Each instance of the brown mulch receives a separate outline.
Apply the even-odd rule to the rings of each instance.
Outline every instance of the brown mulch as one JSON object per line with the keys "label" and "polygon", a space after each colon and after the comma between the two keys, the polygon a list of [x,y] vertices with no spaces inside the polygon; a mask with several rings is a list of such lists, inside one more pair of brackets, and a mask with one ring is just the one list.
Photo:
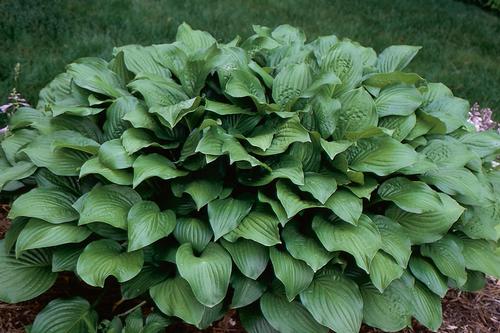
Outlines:
{"label": "brown mulch", "polygon": [[[485,289],[477,293],[468,293],[450,290],[443,302],[443,309],[444,323],[438,332],[445,333],[500,333],[500,280],[490,279]],[[0,302],[0,333],[25,333],[23,327],[33,322],[36,315],[50,300],[60,297],[66,297],[73,295],[90,296],[98,297],[102,290],[83,286],[74,276],[62,274],[53,288],[44,294],[33,300],[13,305]],[[211,327],[202,332],[206,333],[245,333],[239,322],[236,312],[232,310],[221,320]],[[111,290],[104,295],[100,295],[102,300],[108,300],[99,306],[105,312],[121,313],[116,308],[116,285],[112,282],[104,290]],[[0,239],[2,239],[9,225],[9,221],[5,217],[9,207],[5,205],[0,205]],[[202,333],[191,326],[177,324],[168,328],[167,333]],[[429,331],[414,321],[413,328],[401,331],[401,333],[429,333]],[[379,333],[383,331],[364,326],[360,329],[362,333]],[[131,303],[119,305],[125,309],[131,306]]]}

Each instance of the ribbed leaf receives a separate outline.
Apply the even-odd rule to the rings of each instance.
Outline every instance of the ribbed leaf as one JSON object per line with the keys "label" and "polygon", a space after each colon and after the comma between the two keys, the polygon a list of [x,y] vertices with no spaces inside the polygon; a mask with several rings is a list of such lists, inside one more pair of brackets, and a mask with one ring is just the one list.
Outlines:
{"label": "ribbed leaf", "polygon": [[260,304],[262,312],[266,320],[280,333],[325,333],[329,330],[327,328],[317,323],[308,311],[304,308],[300,302],[296,301],[289,302],[284,295],[278,295],[268,292],[260,298]]}
{"label": "ribbed leaf", "polygon": [[391,283],[393,281],[401,277],[404,271],[396,262],[394,259],[387,254],[381,251],[379,251],[374,257],[370,264],[370,278],[374,286],[382,293]]}
{"label": "ribbed leaf", "polygon": [[229,95],[233,97],[251,97],[256,103],[261,104],[266,103],[266,98],[263,86],[260,82],[252,73],[248,71],[238,70],[234,70],[230,78],[226,83],[225,92]]}
{"label": "ribbed leaf", "polygon": [[347,159],[350,167],[354,170],[364,172],[372,172],[379,176],[384,176],[417,162],[417,154],[411,147],[404,145],[389,137],[375,137],[373,138],[359,140],[356,146],[351,146],[346,152]]}
{"label": "ribbed leaf", "polygon": [[378,189],[379,196],[384,200],[393,202],[400,208],[406,211],[414,213],[421,213],[431,211],[439,207],[442,203],[438,193],[430,188],[426,183],[415,181],[411,181],[402,177],[396,177],[383,182]]}
{"label": "ribbed leaf", "polygon": [[313,278],[314,274],[313,270],[302,260],[295,259],[285,251],[280,251],[272,247],[270,250],[270,257],[276,277],[282,282],[285,287],[286,296],[289,301],[291,301],[301,292],[309,286]]}
{"label": "ribbed leaf", "polygon": [[331,252],[336,251],[344,251],[353,255],[358,266],[367,272],[369,272],[370,263],[377,252],[381,248],[382,244],[381,236],[375,223],[370,218],[365,215],[361,215],[357,225],[353,225],[341,222],[337,223],[331,223],[319,216],[315,216],[312,223],[312,227],[320,241],[327,250]]}
{"label": "ribbed leaf", "polygon": [[356,226],[362,214],[362,200],[353,194],[349,191],[345,190],[338,190],[334,193],[333,193],[325,203],[325,207],[328,207],[335,214],[343,220]]}
{"label": "ribbed leaf", "polygon": [[199,219],[194,218],[180,217],[177,221],[174,231],[174,236],[180,244],[186,243],[190,243],[197,252],[202,252],[213,237],[213,233],[207,220],[206,222]]}
{"label": "ribbed leaf", "polygon": [[430,329],[434,331],[438,330],[442,323],[442,314],[441,299],[437,295],[432,292],[419,282],[417,282],[412,290],[412,297],[411,299],[413,304],[414,312],[413,316],[421,323]]}
{"label": "ribbed leaf", "polygon": [[4,240],[0,240],[0,265],[2,268],[0,271],[0,301],[11,303],[16,303],[32,299],[38,296],[50,288],[54,283],[58,274],[51,272],[51,252],[46,250],[31,250],[24,253],[20,258],[16,259],[14,255],[5,251]]}
{"label": "ribbed leaf", "polygon": [[97,330],[98,322],[98,315],[95,310],[91,308],[89,302],[79,297],[75,297],[68,299],[57,299],[50,302],[36,317],[30,332],[35,333],[82,333],[93,332]]}
{"label": "ribbed leaf", "polygon": [[444,125],[446,134],[452,132],[460,127],[465,125],[470,107],[469,102],[463,99],[456,97],[442,97],[435,100],[423,108],[424,113],[442,121]]}
{"label": "ribbed leaf", "polygon": [[413,244],[428,243],[439,240],[450,228],[453,224],[460,216],[464,210],[455,200],[445,194],[439,193],[443,205],[431,211],[418,214],[406,212],[396,207],[391,207],[386,211],[386,215],[403,227],[405,233],[410,239]]}
{"label": "ribbed leaf", "polygon": [[[222,190],[222,183],[215,179],[200,179],[198,180],[189,180],[186,182],[180,182],[174,183],[172,189],[176,195],[180,193],[186,193],[190,195],[195,203],[198,210],[199,210],[210,202],[214,200],[218,197]],[[178,188],[174,188],[175,185]]]}
{"label": "ribbed leaf", "polygon": [[463,255],[465,260],[465,264],[468,269],[473,270],[480,271],[498,278],[500,277],[500,256],[498,252],[492,253],[494,249],[494,245],[488,241],[482,240],[475,240],[463,239]]}
{"label": "ribbed leaf", "polygon": [[382,117],[392,115],[407,116],[413,113],[423,102],[423,98],[418,89],[413,87],[401,86],[392,86],[382,90],[382,91],[375,101],[376,109],[379,117]]}
{"label": "ribbed leaf", "polygon": [[133,299],[140,296],[144,294],[152,287],[164,281],[168,276],[166,271],[161,269],[160,268],[150,264],[145,264],[142,269],[140,273],[133,278],[121,284],[121,291],[123,299]]}
{"label": "ribbed leaf", "polygon": [[128,213],[127,219],[128,231],[128,251],[134,251],[145,247],[162,238],[166,237],[174,230],[176,223],[176,217],[174,212],[170,210],[166,210],[162,212],[156,203],[149,201],[141,201],[134,204]]}
{"label": "ribbed leaf", "polygon": [[260,276],[266,268],[269,260],[269,254],[267,249],[260,244],[250,240],[240,239],[234,242],[229,242],[223,239],[221,241],[222,246],[228,251],[231,256],[233,261],[243,275],[254,280]]}
{"label": "ribbed leaf", "polygon": [[250,306],[239,309],[239,316],[241,323],[245,330],[249,333],[278,333],[269,323],[266,319],[262,314],[259,308],[255,306]]}
{"label": "ribbed leaf", "polygon": [[325,55],[322,66],[323,70],[333,71],[338,77],[343,84],[336,86],[334,91],[338,94],[349,90],[353,88],[362,80],[363,68],[362,60],[359,54],[359,50],[352,42],[339,42],[329,49],[329,50]]}
{"label": "ribbed leaf", "polygon": [[49,247],[71,243],[79,243],[86,239],[92,232],[84,226],[78,226],[71,223],[53,224],[37,219],[31,219],[23,229],[19,235],[16,244],[16,256],[19,257],[22,252],[26,250]]}
{"label": "ribbed leaf", "polygon": [[296,215],[301,211],[305,209],[317,207],[321,206],[320,204],[312,201],[307,200],[303,200],[299,195],[300,191],[294,189],[292,185],[288,184],[284,181],[281,180],[276,183],[277,196],[283,207],[286,212],[288,219]]}
{"label": "ribbed leaf", "polygon": [[134,177],[133,184],[134,188],[136,187],[145,180],[152,177],[158,177],[162,179],[166,180],[183,176],[189,174],[185,171],[176,169],[174,164],[169,160],[165,157],[158,154],[140,155],[133,163],[134,173]]}
{"label": "ribbed leaf", "polygon": [[152,299],[161,311],[168,316],[175,316],[190,324],[197,326],[198,328],[202,328],[210,323],[218,317],[221,309],[221,305],[209,308],[198,302],[186,280],[178,276],[167,280],[151,288],[150,293]]}
{"label": "ribbed leaf", "polygon": [[76,201],[76,197],[72,194],[64,191],[63,189],[53,188],[35,188],[19,197],[15,200],[9,213],[9,218],[13,219],[20,216],[32,217],[44,220],[56,224],[72,221],[78,219],[78,213],[71,205]]}
{"label": "ribbed leaf", "polygon": [[303,304],[317,321],[321,324],[326,326],[338,333],[354,333],[359,332],[362,320],[363,299],[356,283],[336,272],[328,272],[316,276],[308,289],[301,293],[301,300]]}
{"label": "ribbed leaf", "polygon": [[144,148],[151,147],[157,147],[166,149],[171,148],[177,147],[179,145],[177,142],[166,144],[160,144],[154,141],[158,139],[156,139],[147,131],[142,129],[134,128],[129,128],[121,135],[122,144],[125,149],[129,155],[135,153],[140,150]]}
{"label": "ribbed leaf", "polygon": [[392,256],[401,267],[405,268],[409,260],[411,253],[411,243],[402,226],[387,217],[378,215],[372,217],[373,222],[376,224],[380,233],[382,241],[381,245],[381,249]]}
{"label": "ribbed leaf", "polygon": [[58,247],[53,250],[52,263],[52,272],[72,271],[76,270],[77,261],[85,246],[81,244],[72,244],[70,245],[66,245],[62,247]]}
{"label": "ribbed leaf", "polygon": [[208,216],[214,235],[215,240],[216,240],[235,229],[239,224],[248,214],[252,208],[253,202],[248,200],[242,200],[231,198],[224,199],[220,199],[212,201],[208,205]]}
{"label": "ribbed leaf", "polygon": [[320,139],[321,146],[331,160],[333,160],[337,154],[341,153],[348,149],[352,144],[352,142],[350,141],[345,140],[335,141],[330,142],[323,139]]}
{"label": "ribbed leaf", "polygon": [[191,244],[183,244],[178,248],[176,256],[176,262],[178,270],[181,276],[188,281],[197,300],[201,303],[207,306],[212,307],[220,303],[225,297],[229,284],[232,267],[232,260],[228,253],[219,245],[215,243],[209,243],[208,245],[199,256],[194,256]]}
{"label": "ribbed leaf", "polygon": [[38,168],[32,163],[28,161],[19,161],[14,165],[10,167],[3,168],[2,166],[0,169],[1,173],[0,174],[0,192],[4,186],[9,183],[9,182],[26,178],[32,175]]}
{"label": "ribbed leaf", "polygon": [[339,132],[339,136],[343,137],[346,132],[355,132],[367,129],[377,125],[377,120],[378,118],[375,104],[372,98],[366,90],[360,88],[348,91],[340,96],[339,100],[342,106],[340,112],[339,122],[336,131]]}
{"label": "ribbed leaf", "polygon": [[314,272],[316,272],[328,263],[334,256],[333,254],[326,251],[316,239],[302,234],[299,229],[299,225],[296,223],[289,223],[283,230],[282,235],[284,242],[289,253],[296,259],[304,261]]}
{"label": "ribbed leaf", "polygon": [[238,274],[232,275],[231,285],[234,290],[234,293],[231,302],[231,308],[240,308],[248,305],[254,302],[260,298],[266,289],[265,285],[255,280],[242,276]]}
{"label": "ribbed leaf", "polygon": [[95,157],[86,161],[81,167],[79,177],[81,178],[88,175],[92,174],[96,174],[100,175],[109,181],[115,184],[122,185],[132,185],[133,175],[129,172],[125,170],[120,170],[110,169],[100,162],[99,158]]}
{"label": "ribbed leaf", "polygon": [[311,85],[313,79],[310,67],[304,63],[299,64],[294,64],[286,66],[278,73],[274,79],[272,89],[272,94],[274,101],[284,109],[288,111],[306,89]]}
{"label": "ribbed leaf", "polygon": [[159,116],[160,121],[171,128],[175,126],[187,115],[197,110],[198,106],[200,102],[200,97],[190,99],[172,105],[164,106],[155,106],[150,108],[148,112],[156,114]]}
{"label": "ribbed leaf", "polygon": [[99,155],[98,153],[99,160],[102,164],[111,169],[125,169],[131,167],[134,161],[133,157],[129,155],[123,146],[120,139],[113,139],[102,144],[99,150]]}
{"label": "ribbed leaf", "polygon": [[304,185],[300,186],[299,187],[301,191],[309,192],[313,197],[323,204],[330,198],[337,188],[337,183],[335,179],[331,174],[326,173],[322,173],[306,172],[304,179]]}
{"label": "ribbed leaf", "polygon": [[109,276],[113,276],[120,282],[125,282],[131,279],[140,273],[144,260],[142,250],[125,253],[119,243],[108,239],[101,239],[88,244],[78,259],[77,268],[77,273],[88,285],[99,287],[103,287],[106,280]]}
{"label": "ribbed leaf", "polygon": [[441,273],[453,279],[459,287],[463,286],[467,280],[467,274],[465,268],[465,260],[462,251],[462,245],[458,240],[451,236],[446,236],[439,241],[429,244],[423,244],[420,249],[422,255],[431,258],[434,263]]}
{"label": "ribbed leaf", "polygon": [[127,215],[131,207],[137,202],[139,202],[141,198],[138,193],[128,187],[113,185],[103,185],[105,186],[95,187],[85,195],[80,198],[74,206],[80,213],[79,225],[82,225],[95,222],[102,222],[117,228],[127,230]]}
{"label": "ribbed leaf", "polygon": [[413,256],[409,262],[409,266],[411,271],[413,275],[432,291],[442,298],[444,297],[448,289],[447,283],[445,277],[438,271],[434,265],[425,259],[417,256]]}
{"label": "ribbed leaf", "polygon": [[405,68],[411,61],[422,47],[417,46],[401,45],[395,45],[387,48],[382,51],[378,57],[376,67],[381,72],[390,72],[399,71]]}

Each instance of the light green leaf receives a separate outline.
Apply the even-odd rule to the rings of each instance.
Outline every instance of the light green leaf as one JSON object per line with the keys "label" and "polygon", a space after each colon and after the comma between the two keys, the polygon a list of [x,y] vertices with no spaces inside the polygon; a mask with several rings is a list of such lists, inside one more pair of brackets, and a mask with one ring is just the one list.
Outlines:
{"label": "light green leaf", "polygon": [[491,155],[500,153],[500,134],[492,130],[487,131],[477,132],[471,132],[464,135],[459,138],[459,141],[466,145],[470,150],[479,155],[479,157],[483,158]]}
{"label": "light green leaf", "polygon": [[82,58],[67,66],[67,71],[72,77],[75,83],[79,86],[88,90],[113,97],[117,97],[129,95],[129,94],[125,88],[123,83],[119,76],[108,68],[108,63],[100,58],[87,58]]}
{"label": "light green leaf", "polygon": [[411,243],[402,226],[387,217],[379,215],[376,215],[372,217],[373,222],[377,225],[379,231],[382,239],[381,249],[392,256],[401,267],[406,268],[408,262],[411,254]]}
{"label": "light green leaf", "polygon": [[170,77],[170,72],[165,68],[158,63],[154,58],[154,54],[155,52],[154,47],[145,47],[138,45],[127,45],[119,47],[113,49],[114,56],[120,52],[123,52],[124,60],[127,69],[135,74],[146,73],[154,74],[166,77]]}
{"label": "light green leaf", "polygon": [[465,265],[467,269],[484,272],[484,273],[495,277],[500,278],[500,255],[498,251],[494,252],[496,247],[491,243],[485,240],[479,240],[463,239],[463,254],[465,261]]}
{"label": "light green leaf", "polygon": [[258,196],[258,201],[270,205],[272,209],[279,221],[283,226],[289,221],[289,218],[288,218],[285,210],[279,201],[275,200],[272,198],[268,196],[261,191],[259,191]]}
{"label": "light green leaf", "polygon": [[277,179],[288,179],[297,185],[304,185],[304,174],[301,161],[294,157],[288,156],[283,156],[278,161],[268,164],[272,171],[264,173],[258,173],[256,178],[252,169],[247,173],[243,173],[238,177],[238,181],[247,186],[261,186],[266,185]]}
{"label": "light green leaf", "polygon": [[292,64],[285,67],[278,73],[274,79],[272,89],[272,95],[275,102],[280,105],[283,109],[288,111],[299,98],[302,94],[312,83],[313,79],[311,69],[306,63],[301,63],[299,64]]}
{"label": "light green leaf", "polygon": [[209,243],[199,256],[194,255],[191,244],[183,244],[177,249],[176,260],[177,268],[181,276],[188,281],[197,300],[201,303],[207,306],[212,307],[220,303],[226,295],[232,270],[232,261],[230,255],[219,245],[215,243]]}
{"label": "light green leaf", "polygon": [[350,141],[345,140],[335,141],[330,142],[325,140],[322,137],[320,140],[321,146],[331,160],[333,160],[337,154],[341,153],[348,149],[353,143]]}
{"label": "light green leaf", "polygon": [[222,116],[242,114],[249,115],[255,115],[256,113],[251,111],[251,110],[241,108],[233,104],[228,104],[210,100],[206,98],[205,103],[205,109],[206,111],[210,111]]}
{"label": "light green leaf", "polygon": [[248,214],[252,208],[253,202],[248,200],[242,200],[231,198],[218,199],[208,203],[208,216],[214,235],[214,239],[215,241],[226,234],[237,228],[239,224]]}
{"label": "light green leaf", "polygon": [[458,219],[465,209],[454,200],[445,194],[439,193],[441,199],[442,205],[434,210],[418,214],[407,212],[400,209],[394,206],[389,208],[386,212],[386,215],[403,227],[404,232],[410,239],[413,244],[430,243],[439,240],[450,228]]}
{"label": "light green leaf", "polygon": [[0,271],[0,301],[10,303],[16,303],[33,299],[46,291],[53,285],[57,278],[57,274],[51,271],[51,252],[47,250],[31,250],[26,252],[18,259],[12,254],[5,251],[5,247],[4,240],[0,240],[0,267],[3,267]]}
{"label": "light green leaf", "polygon": [[26,178],[32,175],[38,168],[32,163],[28,161],[20,161],[12,166],[4,168],[0,168],[0,192],[4,186],[9,183],[9,182]]}
{"label": "light green leaf", "polygon": [[432,292],[419,282],[417,282],[412,290],[413,297],[411,299],[413,304],[414,312],[413,316],[421,323],[433,331],[437,331],[441,325],[443,320],[442,316],[442,312],[441,301],[440,297]]}
{"label": "light green leaf", "polygon": [[133,205],[128,213],[127,219],[128,231],[128,251],[134,251],[145,247],[160,239],[168,236],[174,230],[176,223],[176,217],[174,212],[170,210],[160,211],[160,209],[156,203],[149,201],[139,201]]}
{"label": "light green leaf", "polygon": [[371,75],[363,82],[365,86],[369,86],[378,88],[382,88],[396,84],[415,85],[426,81],[416,73],[409,73],[398,71],[395,72],[385,73],[380,73]]}
{"label": "light green leaf", "polygon": [[270,257],[276,277],[282,282],[285,287],[286,294],[288,301],[292,301],[298,294],[308,287],[312,280],[314,275],[313,271],[304,261],[295,259],[286,252],[277,250],[273,246],[270,250]]}
{"label": "light green leaf", "polygon": [[92,174],[96,174],[100,175],[109,181],[115,184],[120,185],[132,185],[133,177],[131,173],[125,170],[119,170],[111,169],[107,167],[101,163],[98,157],[96,157],[88,160],[81,166],[79,178]]}
{"label": "light green leaf", "polygon": [[113,276],[121,283],[130,280],[140,272],[144,262],[144,259],[142,250],[131,252],[124,252],[122,246],[115,241],[108,239],[101,239],[93,242],[86,246],[79,258],[77,264],[77,274],[89,285],[103,288],[106,280],[109,276]]}
{"label": "light green leaf", "polygon": [[264,88],[258,78],[254,76],[251,72],[237,69],[233,71],[231,76],[227,82],[225,88],[225,92],[229,95],[233,97],[250,97],[258,104],[266,104],[266,98]]}
{"label": "light green leaf", "polygon": [[55,150],[64,148],[76,150],[92,154],[96,154],[98,152],[100,145],[95,141],[82,135],[81,133],[74,131],[67,130],[57,131],[58,132],[53,133],[54,139],[52,143],[52,146]]}
{"label": "light green leaf", "polygon": [[27,250],[40,248],[51,247],[64,244],[81,242],[90,236],[91,232],[88,228],[75,225],[71,223],[54,224],[37,219],[30,219],[30,220],[20,233],[16,243],[16,256],[19,257],[21,253]]}
{"label": "light green leaf", "polygon": [[178,195],[182,193],[188,193],[192,198],[195,203],[198,210],[199,210],[210,202],[216,199],[223,190],[222,182],[215,179],[196,179],[187,181],[183,180],[176,182],[172,183],[172,189],[174,194]]}
{"label": "light green leaf", "polygon": [[279,221],[273,211],[266,206],[260,205],[256,205],[252,210],[242,221],[237,228],[230,233],[224,236],[224,238],[230,241],[235,241],[241,237],[247,239],[252,240],[265,246],[272,246],[281,243],[278,225],[279,225]]}
{"label": "light green leaf", "polygon": [[269,259],[269,254],[266,247],[253,241],[244,239],[240,239],[234,242],[229,242],[221,238],[221,245],[228,251],[231,256],[233,261],[240,271],[244,275],[251,279],[255,280],[263,273],[267,266]]}
{"label": "light green leaf", "polygon": [[316,199],[324,205],[327,201],[337,189],[337,183],[335,179],[331,174],[324,172],[325,173],[306,172],[304,179],[304,185],[298,187],[301,191],[308,192]]}
{"label": "light green leaf", "polygon": [[339,97],[341,105],[339,120],[336,131],[339,133],[338,137],[342,138],[346,132],[356,132],[376,126],[378,118],[375,104],[372,98],[368,92],[362,88],[351,90],[346,92]]}
{"label": "light green leaf", "polygon": [[328,329],[325,327],[318,324],[308,311],[303,306],[300,302],[296,301],[289,302],[284,295],[279,295],[268,292],[260,298],[260,307],[265,318],[279,333],[327,333]]}
{"label": "light green leaf", "polygon": [[440,120],[445,126],[445,132],[448,133],[452,132],[466,124],[470,107],[469,102],[463,99],[456,97],[442,97],[435,100],[422,109],[424,113]]}
{"label": "light green leaf", "polygon": [[408,116],[388,116],[379,118],[378,126],[393,131],[392,136],[395,140],[401,141],[405,139],[416,125],[416,118],[415,114],[412,114]]}
{"label": "light green leaf", "polygon": [[213,233],[208,222],[209,221],[205,222],[199,219],[186,217],[178,217],[176,225],[174,231],[174,236],[180,244],[190,243],[195,251],[202,252],[208,244],[213,237]]}
{"label": "light green leaf", "polygon": [[133,166],[134,172],[133,187],[135,188],[145,180],[154,177],[158,177],[165,180],[171,179],[179,177],[185,176],[189,173],[186,171],[177,169],[172,161],[161,155],[154,153],[153,154],[141,155],[134,161]]}
{"label": "light green leaf", "polygon": [[136,128],[130,128],[124,131],[121,137],[123,146],[129,155],[133,154],[140,150],[144,148],[151,147],[156,147],[166,149],[178,147],[179,143],[177,142],[165,144],[160,144],[156,142],[152,135],[145,130]]}
{"label": "light green leaf", "polygon": [[448,137],[444,139],[436,139],[430,140],[428,144],[420,152],[429,160],[440,167],[455,168],[460,168],[464,166],[477,156],[473,154],[473,152],[468,149],[466,145],[457,140]]}
{"label": "light green leaf", "polygon": [[362,81],[363,67],[362,59],[360,55],[358,47],[352,43],[347,41],[343,41],[334,44],[325,55],[325,57],[322,63],[322,69],[326,71],[333,71],[338,77],[343,84],[336,86],[334,90],[337,95],[343,92],[351,90]]}
{"label": "light green leaf", "polygon": [[30,332],[33,333],[79,333],[96,332],[98,324],[98,314],[91,306],[88,301],[78,297],[67,299],[57,299],[50,302],[36,317]]}
{"label": "light green leaf", "polygon": [[210,323],[218,317],[222,304],[211,308],[205,306],[197,301],[187,281],[179,276],[168,279],[150,289],[150,293],[151,297],[160,310],[168,316],[175,316],[180,318],[187,323],[194,325],[201,328]]}
{"label": "light green leaf", "polygon": [[349,166],[354,170],[362,172],[372,172],[379,176],[385,176],[395,172],[400,169],[409,166],[417,161],[417,153],[409,146],[400,143],[396,140],[389,137],[375,137],[367,139],[360,139],[355,146],[352,146],[345,152]]}
{"label": "light green leaf", "polygon": [[336,272],[326,272],[315,277],[309,288],[302,292],[300,296],[303,304],[317,321],[321,324],[326,326],[338,333],[356,333],[360,331],[363,313],[363,300],[357,284],[350,279]]}
{"label": "light green leaf", "polygon": [[388,180],[381,184],[378,190],[379,196],[384,200],[393,202],[400,208],[406,211],[414,213],[419,213],[428,212],[440,207],[442,203],[438,193],[430,188],[426,183],[417,181],[411,181],[406,178],[400,177],[396,177]]}
{"label": "light green leaf", "polygon": [[77,211],[71,205],[77,200],[74,195],[59,188],[36,188],[18,197],[14,202],[8,216],[9,218],[13,219],[20,216],[31,217],[41,219],[56,224],[77,220],[79,216]]}
{"label": "light green leaf", "polygon": [[149,109],[149,112],[156,114],[160,117],[160,121],[171,128],[173,128],[187,115],[192,112],[196,111],[200,103],[201,97],[196,97],[191,99],[180,102],[172,105],[162,106],[154,106]]}
{"label": "light green leaf", "polygon": [[462,243],[460,242],[452,236],[448,235],[436,242],[422,245],[420,251],[422,255],[432,259],[432,260],[441,273],[453,279],[459,287],[463,286],[467,280],[467,274],[465,268],[465,260],[462,251]]}
{"label": "light green leaf", "polygon": [[413,113],[423,102],[423,98],[419,90],[413,87],[403,86],[392,86],[382,90],[380,94],[375,101],[376,109],[379,117],[382,117],[392,115],[407,116]]}
{"label": "light green leaf", "polygon": [[98,153],[99,160],[102,164],[111,169],[125,169],[131,167],[134,161],[134,157],[130,156],[125,149],[122,144],[120,139],[113,139],[102,144],[99,150],[99,155]]}
{"label": "light green leaf", "polygon": [[95,187],[75,203],[73,207],[78,210],[80,214],[79,225],[82,225],[95,222],[102,222],[117,228],[127,230],[127,215],[131,207],[137,202],[141,200],[140,195],[129,187],[113,185],[103,185],[105,186]]}
{"label": "light green leaf", "polygon": [[381,52],[378,57],[376,65],[377,69],[381,72],[389,72],[400,71],[406,67],[411,61],[422,47],[417,46],[403,45],[394,45],[388,47]]}
{"label": "light green leaf", "polygon": [[333,193],[325,203],[325,207],[329,208],[332,212],[343,220],[356,226],[361,216],[363,208],[362,204],[362,200],[349,191],[345,190],[338,190],[334,193]]}
{"label": "light green leaf", "polygon": [[289,223],[283,230],[282,235],[286,248],[293,258],[304,261],[314,272],[316,272],[328,263],[334,256],[333,254],[326,251],[316,239],[304,235],[300,233],[299,226],[297,223]]}
{"label": "light green leaf", "polygon": [[352,225],[344,222],[334,223],[329,222],[319,216],[313,217],[312,227],[323,246],[330,252],[337,251],[344,251],[353,255],[358,266],[367,272],[369,272],[370,263],[375,255],[382,245],[381,236],[375,223],[370,218],[365,215],[361,215],[357,225]]}

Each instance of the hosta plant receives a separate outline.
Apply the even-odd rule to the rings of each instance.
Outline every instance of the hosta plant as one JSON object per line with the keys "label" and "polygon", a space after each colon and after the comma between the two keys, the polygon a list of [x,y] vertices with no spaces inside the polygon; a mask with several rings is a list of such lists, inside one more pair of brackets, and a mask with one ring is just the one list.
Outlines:
{"label": "hosta plant", "polygon": [[[37,108],[21,108],[10,119],[8,132],[2,139],[0,186],[17,192],[9,214],[13,224],[0,248],[0,301],[19,302],[38,296],[53,285],[59,272],[71,271],[89,286],[103,287],[109,278],[119,282],[123,298],[149,301],[170,320],[180,320],[203,329],[235,307],[247,332],[320,333],[331,329],[339,333],[358,332],[363,322],[386,331],[397,331],[411,324],[412,317],[435,331],[442,321],[440,300],[450,287],[466,290],[480,290],[487,275],[500,277],[499,234],[500,172],[490,166],[500,148],[500,137],[495,131],[477,132],[467,121],[469,104],[440,83],[431,83],[414,73],[403,71],[420,47],[401,45],[388,47],[377,55],[373,49],[335,36],[320,37],[308,43],[302,31],[285,24],[274,29],[254,25],[255,35],[221,44],[207,32],[192,30],[186,23],[179,27],[175,43],[144,47],[132,45],[116,48],[110,61],[97,58],[78,59],[41,91]],[[36,321],[32,332],[56,332],[58,323],[75,320],[73,312],[47,310]],[[79,325],[78,333],[91,330]]]}

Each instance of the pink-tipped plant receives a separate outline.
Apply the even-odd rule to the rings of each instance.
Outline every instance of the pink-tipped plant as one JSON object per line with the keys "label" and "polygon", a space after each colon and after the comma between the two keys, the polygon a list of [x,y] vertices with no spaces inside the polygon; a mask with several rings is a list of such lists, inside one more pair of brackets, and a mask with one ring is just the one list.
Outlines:
{"label": "pink-tipped plant", "polygon": [[[17,90],[17,84],[20,73],[21,68],[19,63],[17,63],[14,69],[14,87],[8,97],[8,103],[0,106],[0,113],[4,113],[8,117],[14,113],[17,109],[23,106],[31,106],[22,96]],[[0,134],[4,134],[9,130],[7,125],[4,127],[0,128]]]}

